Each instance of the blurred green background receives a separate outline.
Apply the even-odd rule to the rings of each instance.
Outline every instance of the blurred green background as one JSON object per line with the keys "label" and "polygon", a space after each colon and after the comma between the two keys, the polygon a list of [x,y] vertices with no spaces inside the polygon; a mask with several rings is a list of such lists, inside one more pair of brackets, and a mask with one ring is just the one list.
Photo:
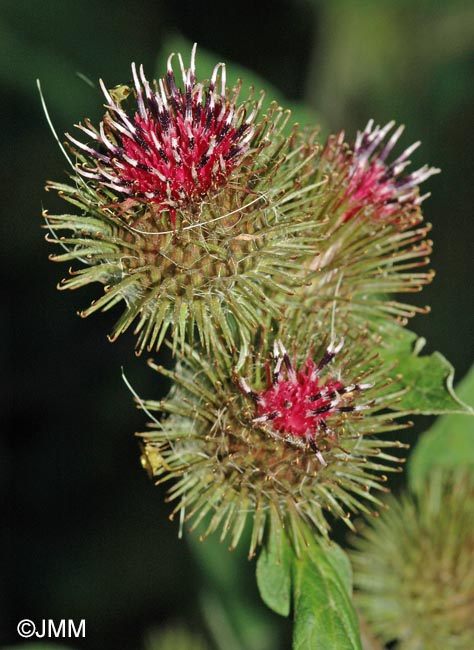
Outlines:
{"label": "blurred green background", "polygon": [[[243,75],[245,87],[253,83],[291,108],[300,122],[320,121],[323,133],[345,128],[349,138],[372,117],[380,124],[392,119],[407,125],[402,148],[421,138],[424,146],[413,155],[415,167],[427,162],[443,169],[425,185],[434,195],[424,203],[425,218],[433,223],[435,282],[414,300],[432,306],[432,315],[417,318],[411,327],[428,339],[428,351],[438,349],[456,365],[458,380],[473,362],[473,200],[474,8],[471,2],[382,0],[363,1],[273,0],[232,2],[157,0],[0,0],[0,69],[2,88],[2,174],[1,265],[6,307],[2,316],[3,416],[0,463],[4,510],[1,537],[0,649],[21,643],[15,629],[19,619],[86,619],[86,638],[67,642],[80,650],[147,649],[288,650],[289,623],[269,613],[259,603],[253,576],[254,566],[216,544],[177,539],[177,524],[168,520],[163,489],[154,488],[139,463],[139,449],[132,432],[144,430],[145,416],[135,409],[120,374],[121,365],[136,390],[144,397],[159,398],[167,389],[141,359],[134,358],[131,333],[112,345],[105,338],[118,312],[80,320],[75,313],[94,297],[94,289],[61,294],[54,289],[67,267],[50,263],[40,220],[42,205],[52,211],[63,208],[56,198],[43,192],[46,179],[64,180],[66,164],[45,122],[35,82],[39,77],[54,125],[60,135],[86,116],[98,123],[104,103],[96,83],[100,76],[108,86],[130,82],[130,61],[143,62],[148,77],[163,75],[169,50],[179,48],[187,59],[192,42],[197,40],[204,72],[209,73],[209,56],[229,63],[229,79]],[[426,418],[406,435],[412,441],[428,423]]]}

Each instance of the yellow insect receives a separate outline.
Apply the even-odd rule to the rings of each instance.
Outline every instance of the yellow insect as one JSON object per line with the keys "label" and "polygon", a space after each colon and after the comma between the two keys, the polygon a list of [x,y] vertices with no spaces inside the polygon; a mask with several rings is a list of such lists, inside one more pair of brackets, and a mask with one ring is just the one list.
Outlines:
{"label": "yellow insect", "polygon": [[110,95],[115,102],[119,104],[126,99],[132,92],[132,88],[126,85],[122,84],[114,87],[113,89],[109,90]]}

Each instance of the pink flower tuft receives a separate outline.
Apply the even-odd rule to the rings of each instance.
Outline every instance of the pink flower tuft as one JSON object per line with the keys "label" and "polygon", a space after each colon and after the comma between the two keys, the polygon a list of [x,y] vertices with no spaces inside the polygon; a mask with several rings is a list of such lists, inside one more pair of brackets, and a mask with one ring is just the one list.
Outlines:
{"label": "pink flower tuft", "polygon": [[[273,435],[298,444],[309,444],[322,464],[326,465],[317,444],[318,439],[335,439],[335,435],[325,422],[328,418],[337,414],[359,411],[369,406],[347,403],[355,393],[371,387],[371,384],[362,384],[356,383],[346,385],[338,379],[330,378],[322,381],[320,374],[324,367],[330,363],[342,348],[342,342],[336,346],[331,344],[317,365],[310,357],[305,362],[301,371],[295,370],[282,343],[277,341],[274,347],[275,366],[267,389],[260,392],[255,392],[249,388],[245,381],[240,378],[240,385],[244,393],[253,399],[256,406],[256,416],[253,420],[253,425],[261,425]],[[283,369],[287,375],[283,378]]]}
{"label": "pink flower tuft", "polygon": [[141,65],[138,73],[134,63],[132,69],[138,110],[130,117],[100,81],[107,103],[107,112],[98,130],[86,119],[86,126],[78,125],[80,130],[100,144],[100,150],[80,142],[68,134],[69,140],[90,156],[91,160],[78,166],[78,171],[82,176],[93,179],[99,184],[118,192],[124,202],[153,204],[158,211],[168,210],[174,228],[177,208],[188,207],[192,202],[224,184],[249,149],[255,129],[253,123],[261,104],[256,104],[247,117],[247,104],[236,105],[239,87],[230,94],[226,89],[225,65],[221,63],[215,67],[211,78],[206,86],[196,81],[195,72],[195,45],[192,50],[190,68],[186,70],[180,54],[179,59],[184,89],[177,86],[172,66],[172,54],[168,60],[167,76],[151,89]]}
{"label": "pink flower tuft", "polygon": [[370,206],[376,209],[377,217],[390,218],[398,213],[402,207],[414,207],[420,204],[430,193],[420,196],[418,186],[434,174],[439,173],[439,169],[425,165],[417,170],[405,175],[402,173],[410,163],[409,156],[420,145],[419,141],[409,147],[391,163],[386,163],[387,158],[403,132],[403,125],[394,131],[389,140],[384,144],[385,137],[396,124],[393,120],[383,127],[375,126],[371,119],[365,129],[357,134],[348,175],[348,186],[344,196],[349,206],[344,216],[345,221],[349,220],[363,207]]}

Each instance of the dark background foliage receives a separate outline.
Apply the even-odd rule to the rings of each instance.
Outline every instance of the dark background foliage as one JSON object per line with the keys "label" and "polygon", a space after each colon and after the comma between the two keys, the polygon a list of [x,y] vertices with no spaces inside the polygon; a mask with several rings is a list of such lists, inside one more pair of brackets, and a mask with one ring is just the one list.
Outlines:
{"label": "dark background foliage", "polygon": [[[444,171],[426,184],[433,195],[424,205],[426,218],[433,223],[435,282],[414,300],[419,304],[432,304],[432,315],[417,318],[412,327],[453,362],[460,378],[473,361],[472,267],[474,227],[472,216],[473,187],[472,164],[473,52],[471,48],[474,16],[470,2],[391,1],[243,0],[238,3],[161,0],[2,0],[0,7],[0,70],[2,86],[2,212],[0,241],[4,304],[2,320],[3,414],[0,465],[4,509],[1,537],[0,645],[9,646],[21,642],[14,629],[21,618],[87,619],[87,637],[70,643],[81,650],[139,649],[149,629],[179,622],[205,631],[216,647],[232,650],[232,640],[225,642],[227,625],[257,629],[242,648],[287,648],[288,628],[248,604],[257,601],[251,564],[234,574],[221,552],[215,560],[221,568],[213,576],[203,551],[176,537],[178,524],[169,521],[163,490],[154,488],[139,464],[139,449],[132,432],[142,430],[145,423],[120,376],[121,365],[139,394],[156,399],[167,389],[141,359],[134,358],[131,333],[110,346],[105,337],[118,313],[93,316],[85,322],[74,314],[94,297],[93,289],[61,294],[54,287],[67,270],[48,261],[40,217],[42,205],[53,211],[64,207],[43,189],[45,179],[65,179],[65,162],[46,124],[34,80],[40,78],[51,116],[60,135],[85,116],[99,122],[103,103],[96,84],[101,76],[109,86],[130,81],[130,61],[143,62],[150,77],[164,73],[170,39],[187,39],[185,57],[193,40],[220,59],[248,68],[268,81],[290,105],[304,103],[320,116],[324,133],[345,128],[350,137],[372,117],[380,124],[392,118],[407,125],[404,146],[420,138],[424,145],[413,157],[417,167],[427,161]],[[411,440],[428,424],[425,420],[407,435]],[[242,607],[240,623],[231,617]]]}

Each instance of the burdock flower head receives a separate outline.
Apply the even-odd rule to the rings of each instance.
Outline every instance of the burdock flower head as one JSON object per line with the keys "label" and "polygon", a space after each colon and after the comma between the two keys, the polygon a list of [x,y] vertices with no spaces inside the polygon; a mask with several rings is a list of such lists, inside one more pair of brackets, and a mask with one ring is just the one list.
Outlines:
{"label": "burdock flower head", "polygon": [[391,162],[387,161],[404,128],[397,128],[386,142],[387,137],[395,125],[392,121],[383,127],[375,126],[372,119],[362,132],[358,132],[355,143],[351,146],[344,141],[344,133],[330,137],[322,153],[318,172],[327,176],[327,191],[323,200],[327,202],[322,212],[325,216],[324,241],[318,242],[315,255],[308,259],[307,265],[314,273],[311,281],[304,285],[300,297],[312,311],[315,319],[332,309],[335,301],[339,309],[356,322],[373,321],[375,317],[393,317],[403,322],[418,312],[426,312],[429,308],[409,305],[392,295],[417,292],[430,282],[435,273],[422,269],[428,264],[433,244],[427,237],[431,224],[424,224],[420,205],[429,194],[420,195],[419,184],[440,171],[427,165],[410,173],[403,173],[410,163],[409,156],[421,144],[417,141]]}
{"label": "burdock flower head", "polygon": [[271,356],[267,343],[262,341],[261,349],[236,373],[231,359],[214,363],[189,348],[175,371],[155,368],[174,380],[175,386],[165,401],[140,403],[148,412],[161,411],[165,417],[151,425],[152,431],[140,434],[143,440],[143,462],[157,483],[171,482],[168,500],[176,502],[173,513],[193,522],[192,528],[204,522],[204,536],[219,530],[221,539],[230,538],[231,549],[237,545],[247,521],[251,522],[250,556],[261,541],[268,522],[276,532],[284,528],[296,543],[305,525],[310,525],[325,536],[330,526],[325,513],[342,518],[351,526],[350,514],[359,511],[370,512],[368,504],[379,504],[375,491],[384,489],[385,475],[381,471],[394,471],[387,463],[396,463],[399,459],[385,452],[385,448],[399,444],[377,440],[370,436],[388,428],[389,416],[381,412],[391,401],[381,367],[360,348],[316,340],[300,350],[296,342],[288,353],[282,340],[275,339]]}
{"label": "burdock flower head", "polygon": [[366,527],[354,541],[356,548],[352,555],[357,604],[365,620],[384,643],[396,641],[399,650],[467,650],[472,647],[473,634],[474,566],[472,559],[474,544],[474,481],[471,469],[459,467],[455,470],[434,469],[417,495],[407,494],[398,499],[390,498],[387,503],[389,507],[378,520]]}
{"label": "burdock flower head", "polygon": [[150,85],[141,67],[132,66],[133,86],[108,91],[101,81],[107,111],[98,129],[88,120],[77,128],[88,143],[69,135],[70,147],[76,158],[72,184],[49,183],[49,187],[79,210],[79,214],[45,215],[50,240],[64,249],[52,258],[56,261],[76,260],[87,267],[72,271],[59,287],[73,289],[95,281],[105,285],[105,292],[81,316],[125,302],[125,308],[112,333],[113,340],[135,322],[138,351],[159,346],[166,334],[170,334],[175,348],[192,339],[196,325],[201,343],[209,350],[222,346],[233,349],[240,345],[243,350],[264,314],[280,315],[276,292],[290,293],[293,285],[301,282],[301,259],[308,246],[307,237],[318,225],[318,215],[310,210],[326,183],[304,183],[304,178],[313,174],[318,145],[297,135],[283,136],[282,129],[289,116],[274,105],[262,116],[262,99],[239,102],[240,84],[230,90],[226,85],[225,64],[218,63],[208,82],[196,81],[194,47],[188,69],[178,54],[181,82],[175,77],[170,56],[166,76]]}

